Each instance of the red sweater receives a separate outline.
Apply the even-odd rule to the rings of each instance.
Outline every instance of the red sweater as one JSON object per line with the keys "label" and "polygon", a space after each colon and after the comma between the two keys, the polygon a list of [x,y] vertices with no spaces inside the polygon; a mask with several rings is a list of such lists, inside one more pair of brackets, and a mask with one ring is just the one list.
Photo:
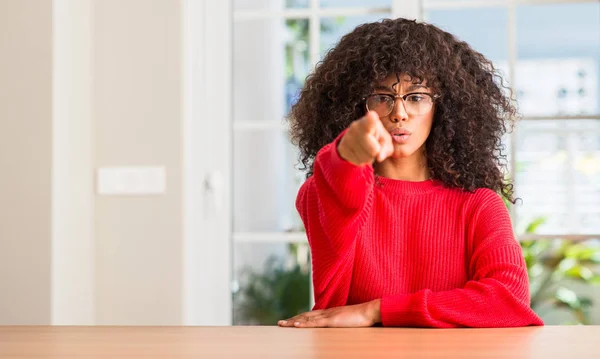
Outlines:
{"label": "red sweater", "polygon": [[439,181],[409,182],[375,176],[372,166],[356,166],[342,159],[337,153],[337,141],[321,149],[314,162],[314,174],[302,185],[295,203],[305,225],[311,249],[315,300],[314,310],[361,303],[381,298],[381,317],[383,326],[438,327],[512,327],[543,324],[542,320],[531,310],[526,267],[520,246],[514,236],[508,211],[499,195],[488,189],[478,189],[473,193],[445,187]]}

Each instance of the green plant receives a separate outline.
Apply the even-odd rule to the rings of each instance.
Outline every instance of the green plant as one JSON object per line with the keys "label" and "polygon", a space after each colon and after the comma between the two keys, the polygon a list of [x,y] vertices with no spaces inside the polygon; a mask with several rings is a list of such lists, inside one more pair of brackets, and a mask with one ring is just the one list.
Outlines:
{"label": "green plant", "polygon": [[[600,276],[597,271],[600,263],[600,244],[591,240],[581,242],[558,238],[556,239],[533,239],[521,241],[521,245],[526,263],[529,276],[531,295],[531,308],[541,315],[546,314],[548,310],[563,309],[569,310],[573,317],[573,324],[590,324],[589,317],[589,311],[594,303],[592,299],[580,294],[574,289],[569,287],[568,283],[580,282],[589,285],[600,285]],[[537,228],[545,222],[545,218],[541,217],[531,222],[524,231],[528,234],[536,233]]]}
{"label": "green plant", "polygon": [[287,260],[272,256],[268,258],[262,271],[256,271],[247,267],[242,274],[242,285],[238,293],[234,297],[236,322],[247,324],[275,325],[278,320],[289,318],[300,313],[310,310],[310,275],[308,267],[306,244],[289,244],[288,249],[288,256]]}

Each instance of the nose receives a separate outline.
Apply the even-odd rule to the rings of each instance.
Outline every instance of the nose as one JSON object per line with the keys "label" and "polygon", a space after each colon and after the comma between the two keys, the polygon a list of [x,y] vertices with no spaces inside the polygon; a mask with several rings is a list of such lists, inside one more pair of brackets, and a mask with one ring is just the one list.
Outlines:
{"label": "nose", "polygon": [[401,98],[397,98],[395,102],[394,107],[391,114],[390,115],[390,120],[394,123],[403,122],[408,120],[408,114],[407,114],[404,102]]}

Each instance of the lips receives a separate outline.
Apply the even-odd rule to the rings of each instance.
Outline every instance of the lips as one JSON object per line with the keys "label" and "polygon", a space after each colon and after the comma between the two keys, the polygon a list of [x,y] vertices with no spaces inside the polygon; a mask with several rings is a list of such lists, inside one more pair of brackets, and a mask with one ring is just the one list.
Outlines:
{"label": "lips", "polygon": [[407,129],[403,128],[396,128],[392,130],[391,129],[390,133],[394,142],[402,144],[407,142],[409,139],[412,133]]}

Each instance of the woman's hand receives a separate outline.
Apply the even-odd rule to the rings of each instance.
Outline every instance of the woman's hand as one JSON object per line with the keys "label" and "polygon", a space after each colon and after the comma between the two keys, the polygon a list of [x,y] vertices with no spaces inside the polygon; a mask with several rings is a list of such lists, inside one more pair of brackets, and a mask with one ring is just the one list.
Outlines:
{"label": "woman's hand", "polygon": [[310,328],[327,327],[369,327],[381,321],[380,314],[380,299],[356,305],[337,307],[323,310],[319,310],[303,313],[286,320],[282,320],[278,322],[278,326],[285,327]]}
{"label": "woman's hand", "polygon": [[338,153],[343,159],[352,163],[358,166],[368,164],[372,164],[375,160],[381,162],[391,155],[394,150],[392,138],[390,134],[385,128],[377,115],[374,111],[370,111],[362,118],[353,122],[338,144]]}

